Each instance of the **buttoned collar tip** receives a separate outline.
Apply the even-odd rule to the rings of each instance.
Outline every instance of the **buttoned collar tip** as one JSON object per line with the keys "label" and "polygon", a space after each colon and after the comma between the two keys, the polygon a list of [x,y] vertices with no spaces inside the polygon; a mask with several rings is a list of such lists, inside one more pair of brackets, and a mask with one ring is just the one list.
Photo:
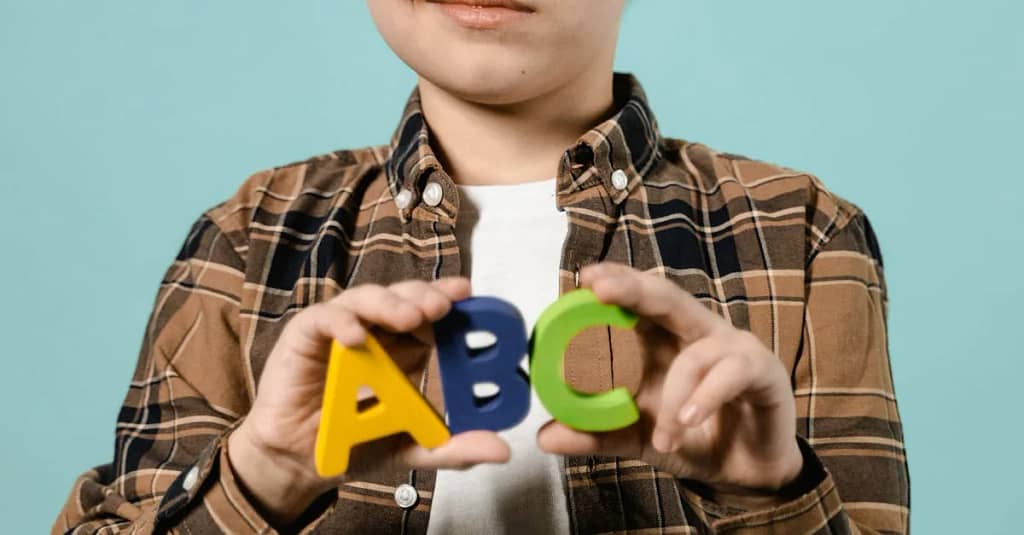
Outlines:
{"label": "buttoned collar tip", "polygon": [[454,183],[444,170],[431,146],[429,129],[421,109],[418,91],[413,90],[391,142],[390,152],[385,166],[390,190],[403,223],[408,222],[417,210],[425,210],[438,218],[454,220],[458,210],[458,195]]}
{"label": "buttoned collar tip", "polygon": [[[642,182],[659,157],[660,134],[643,90],[632,74],[616,73],[613,80],[615,102],[619,106],[613,115],[582,135],[574,146],[567,150],[563,157],[558,174],[559,207],[563,207],[573,195],[595,187],[602,187],[604,196],[615,206],[622,204]],[[458,210],[458,190],[442,167],[430,143],[430,131],[422,111],[418,90],[413,90],[392,140],[386,168],[390,187],[403,221],[407,221],[416,209],[426,209],[439,217],[454,220]]]}

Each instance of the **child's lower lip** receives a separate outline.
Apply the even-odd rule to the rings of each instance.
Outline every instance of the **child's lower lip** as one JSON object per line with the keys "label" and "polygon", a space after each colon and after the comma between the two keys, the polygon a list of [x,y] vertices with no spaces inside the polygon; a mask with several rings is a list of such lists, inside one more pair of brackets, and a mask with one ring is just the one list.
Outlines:
{"label": "child's lower lip", "polygon": [[521,20],[529,15],[529,12],[512,9],[506,7],[486,6],[473,6],[464,4],[444,3],[438,3],[439,8],[458,25],[473,29],[496,29],[502,26]]}

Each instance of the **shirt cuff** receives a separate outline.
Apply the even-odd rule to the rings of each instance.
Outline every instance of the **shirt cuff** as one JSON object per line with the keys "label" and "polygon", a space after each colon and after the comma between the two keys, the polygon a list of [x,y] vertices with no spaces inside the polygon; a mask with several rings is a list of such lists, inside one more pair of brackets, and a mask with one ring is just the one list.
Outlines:
{"label": "shirt cuff", "polygon": [[[195,462],[183,471],[167,490],[158,510],[156,522],[157,526],[186,528],[184,532],[205,533],[246,533],[279,534],[278,530],[271,526],[250,501],[230,466],[227,450],[228,438],[238,422],[215,439],[200,454]],[[323,519],[333,511],[337,494],[331,493],[322,499],[318,499],[302,518],[302,524],[284,532],[306,534],[313,530]]]}
{"label": "shirt cuff", "polygon": [[733,534],[816,533],[842,514],[842,503],[833,479],[812,448],[802,437],[797,438],[805,465],[796,480],[779,492],[790,501],[772,507],[756,510],[740,510],[718,504],[685,487],[683,489],[689,501],[698,507],[705,517],[705,523],[711,527],[714,533]]}

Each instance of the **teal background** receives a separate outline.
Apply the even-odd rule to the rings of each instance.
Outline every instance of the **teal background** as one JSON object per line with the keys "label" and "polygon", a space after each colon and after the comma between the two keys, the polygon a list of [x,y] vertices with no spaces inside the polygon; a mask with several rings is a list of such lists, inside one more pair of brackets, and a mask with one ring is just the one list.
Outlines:
{"label": "teal background", "polygon": [[[0,186],[2,253],[0,268],[0,406],[4,410],[0,448],[0,532],[41,533],[48,529],[76,474],[111,457],[114,418],[130,377],[157,284],[195,216],[226,197],[252,172],[334,149],[386,142],[415,79],[377,37],[363,1],[105,1],[1,0],[0,5]],[[665,133],[813,172],[868,211],[882,240],[891,292],[891,356],[906,432],[913,482],[913,523],[916,533],[1018,533],[1022,470],[1020,451],[1021,302],[1024,297],[1020,214],[1024,177],[1019,157],[1024,117],[1024,5],[1019,0],[822,2],[818,1],[634,0],[625,17],[618,66],[640,75]]]}

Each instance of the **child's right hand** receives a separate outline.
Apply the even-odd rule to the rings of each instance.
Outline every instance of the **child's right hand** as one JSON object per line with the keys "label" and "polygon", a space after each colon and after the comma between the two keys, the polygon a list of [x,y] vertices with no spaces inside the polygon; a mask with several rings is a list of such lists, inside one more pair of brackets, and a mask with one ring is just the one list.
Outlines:
{"label": "child's right hand", "polygon": [[470,297],[470,284],[465,278],[449,278],[433,282],[407,281],[388,286],[365,285],[347,289],[330,301],[313,305],[298,313],[285,327],[267,361],[251,411],[228,439],[228,453],[234,472],[272,524],[285,525],[299,516],[316,498],[346,480],[355,480],[403,468],[466,468],[476,464],[506,462],[510,454],[508,446],[495,432],[473,431],[455,435],[443,446],[430,450],[419,447],[405,436],[396,436],[353,449],[348,472],[339,478],[321,479],[314,470],[314,451],[331,340],[353,347],[364,342],[367,327],[377,327],[393,335],[383,334],[381,341],[399,366],[411,375],[421,372],[432,349],[431,324],[447,314],[453,302]]}

